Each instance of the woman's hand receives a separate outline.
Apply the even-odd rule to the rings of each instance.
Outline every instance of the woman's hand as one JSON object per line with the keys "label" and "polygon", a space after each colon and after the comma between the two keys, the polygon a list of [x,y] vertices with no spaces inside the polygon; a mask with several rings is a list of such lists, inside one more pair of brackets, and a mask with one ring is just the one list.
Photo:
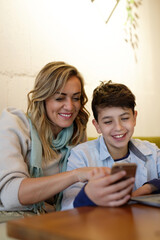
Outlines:
{"label": "woman's hand", "polygon": [[134,178],[130,178],[126,180],[122,181],[118,181],[126,175],[126,171],[122,171],[112,175],[105,174],[102,170],[98,169],[100,170],[94,170],[96,174],[93,174],[91,179],[88,182],[85,187],[85,191],[88,196],[93,202],[99,206],[117,207],[118,206],[125,204],[130,198],[130,193],[133,187],[135,179]]}
{"label": "woman's hand", "polygon": [[[93,175],[95,178],[95,175],[98,177],[106,175],[106,176],[110,174],[110,168],[106,167],[82,167],[84,168],[80,168],[73,170],[77,178],[77,181],[81,182],[85,182],[91,179],[92,177],[93,179]],[[97,175],[97,173],[101,174],[102,175]]]}

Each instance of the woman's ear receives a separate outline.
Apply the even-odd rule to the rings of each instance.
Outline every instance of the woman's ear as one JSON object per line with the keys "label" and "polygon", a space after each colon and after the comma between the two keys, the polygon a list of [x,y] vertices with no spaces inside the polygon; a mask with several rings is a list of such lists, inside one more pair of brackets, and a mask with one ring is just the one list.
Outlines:
{"label": "woman's ear", "polygon": [[93,118],[92,122],[96,129],[98,134],[101,134],[101,132],[98,122],[94,119]]}

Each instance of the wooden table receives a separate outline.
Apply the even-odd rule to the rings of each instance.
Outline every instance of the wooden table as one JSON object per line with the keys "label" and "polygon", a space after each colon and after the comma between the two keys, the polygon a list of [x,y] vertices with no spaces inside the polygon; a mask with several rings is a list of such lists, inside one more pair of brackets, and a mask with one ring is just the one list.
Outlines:
{"label": "wooden table", "polygon": [[8,235],[15,238],[25,240],[94,240],[156,240],[160,239],[160,208],[156,208],[137,204],[133,204],[118,208],[87,207],[84,207],[66,211],[50,213],[44,215],[38,216],[26,217],[22,219],[14,220],[8,222],[7,227]]}

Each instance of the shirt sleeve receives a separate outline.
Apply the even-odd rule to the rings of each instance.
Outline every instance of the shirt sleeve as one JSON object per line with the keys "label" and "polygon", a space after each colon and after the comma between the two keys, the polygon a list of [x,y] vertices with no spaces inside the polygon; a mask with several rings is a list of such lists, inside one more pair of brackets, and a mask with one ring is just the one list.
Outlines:
{"label": "shirt sleeve", "polygon": [[[78,182],[69,187],[63,191],[63,196],[61,204],[61,210],[66,210],[74,208],[73,203],[73,202],[75,198],[78,194],[85,184],[86,183]],[[79,151],[72,149],[70,155],[68,159],[67,167],[67,171],[70,171],[78,168],[87,167],[87,162],[86,164],[85,158],[83,155],[82,151]]]}
{"label": "shirt sleeve", "polygon": [[150,180],[144,183],[143,185],[146,184],[150,184],[152,185],[154,190],[153,191],[152,193],[155,194],[160,193],[160,150],[156,145],[156,154],[154,156],[154,160],[156,160],[157,173],[158,177],[157,179],[157,176],[154,176],[153,179]]}
{"label": "shirt sleeve", "polygon": [[154,194],[160,193],[160,179],[153,179],[149,181],[145,183],[144,182],[144,186],[146,184],[150,184],[154,186],[155,187],[155,191],[153,191],[153,195]]}
{"label": "shirt sleeve", "polygon": [[74,208],[78,207],[87,206],[97,206],[93,201],[89,199],[84,190],[85,186],[84,186],[80,191],[77,196],[76,196],[74,201],[73,204]]}

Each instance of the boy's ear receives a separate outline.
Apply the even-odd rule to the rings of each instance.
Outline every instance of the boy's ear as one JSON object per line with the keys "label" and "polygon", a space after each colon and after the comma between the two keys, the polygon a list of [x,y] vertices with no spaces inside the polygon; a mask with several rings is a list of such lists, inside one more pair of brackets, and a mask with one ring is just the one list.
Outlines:
{"label": "boy's ear", "polygon": [[136,111],[134,111],[134,120],[136,126],[136,121],[138,112]]}
{"label": "boy's ear", "polygon": [[92,122],[96,129],[98,134],[101,134],[101,132],[98,122],[94,119],[93,118]]}

